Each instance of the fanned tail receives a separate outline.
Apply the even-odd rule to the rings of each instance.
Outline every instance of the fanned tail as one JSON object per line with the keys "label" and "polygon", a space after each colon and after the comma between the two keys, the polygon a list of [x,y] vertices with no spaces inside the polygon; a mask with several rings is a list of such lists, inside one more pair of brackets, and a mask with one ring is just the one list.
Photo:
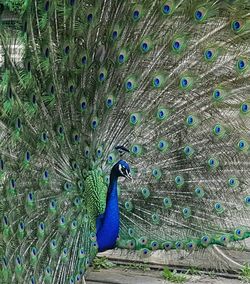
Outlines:
{"label": "fanned tail", "polygon": [[[5,282],[34,283],[78,283],[97,250],[93,221],[97,214],[104,210],[105,192],[104,181],[108,186],[110,169],[120,157],[116,147],[121,144],[130,149],[130,154],[124,154],[132,169],[133,181],[120,183],[120,236],[117,247],[140,250],[142,257],[157,249],[183,249],[191,251],[214,244],[225,245],[232,241],[242,240],[250,236],[249,219],[250,198],[249,185],[249,106],[250,7],[247,1],[188,1],[139,1],[135,3],[116,1],[25,1],[22,7],[19,31],[7,30],[0,34],[5,67],[1,77],[0,171],[1,197],[0,212],[2,216],[1,230],[3,238],[0,244],[3,258],[2,273]],[[16,61],[13,54],[21,45],[23,54],[21,62]],[[18,39],[16,46],[10,43],[13,36]]]}

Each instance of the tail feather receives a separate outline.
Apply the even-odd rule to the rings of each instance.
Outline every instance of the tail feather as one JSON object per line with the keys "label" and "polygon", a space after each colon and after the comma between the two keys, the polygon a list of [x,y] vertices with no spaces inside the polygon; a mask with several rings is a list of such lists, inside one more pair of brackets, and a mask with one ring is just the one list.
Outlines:
{"label": "tail feather", "polygon": [[[120,236],[117,242],[118,247],[139,250],[142,256],[147,256],[149,252],[158,249],[184,249],[188,252],[214,244],[225,245],[232,241],[239,241],[250,236],[249,219],[249,102],[249,5],[247,1],[181,1],[140,1],[134,4],[116,1],[25,1],[20,12],[20,26],[18,31],[8,28],[0,35],[5,67],[1,79],[0,188],[3,201],[0,205],[2,239],[0,245],[3,262],[2,274],[5,281],[61,283],[79,281],[97,251],[94,230],[96,216],[106,207],[102,203],[105,198],[111,168],[120,158],[116,146],[123,145],[130,149],[130,154],[124,154],[132,169],[133,181],[122,182],[119,187],[120,199]],[[14,54],[21,47],[21,62]],[[88,177],[93,178],[93,185],[88,188]],[[96,175],[104,178],[94,183]]]}

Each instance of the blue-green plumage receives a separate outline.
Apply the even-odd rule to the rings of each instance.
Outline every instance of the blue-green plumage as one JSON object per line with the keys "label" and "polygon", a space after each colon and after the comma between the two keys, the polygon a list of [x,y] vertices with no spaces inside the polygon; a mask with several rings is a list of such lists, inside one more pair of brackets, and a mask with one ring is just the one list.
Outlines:
{"label": "blue-green plumage", "polygon": [[129,177],[130,171],[129,165],[125,161],[121,160],[114,165],[111,171],[110,177],[110,181],[107,193],[106,206],[105,212],[97,217],[96,222],[96,230],[98,247],[98,251],[102,252],[109,249],[113,249],[115,247],[119,232],[119,222],[120,224],[119,218],[120,218],[119,214],[117,184],[119,176]]}
{"label": "blue-green plumage", "polygon": [[[96,253],[113,247],[137,251],[144,258],[156,250],[174,250],[195,259],[211,245],[226,246],[249,237],[250,182],[249,121],[250,105],[249,64],[250,6],[247,0],[235,1],[195,0],[135,1],[135,2],[112,0],[102,1],[78,0],[14,1],[3,1],[5,9],[2,13],[0,44],[2,57],[0,75],[0,255],[2,262],[0,277],[3,283],[76,283],[83,278]],[[207,266],[214,264],[223,270],[231,262],[231,255],[222,261],[219,250],[208,257]],[[15,11],[16,24],[8,22],[9,13],[8,9]],[[119,175],[131,175],[134,180],[117,180]]]}

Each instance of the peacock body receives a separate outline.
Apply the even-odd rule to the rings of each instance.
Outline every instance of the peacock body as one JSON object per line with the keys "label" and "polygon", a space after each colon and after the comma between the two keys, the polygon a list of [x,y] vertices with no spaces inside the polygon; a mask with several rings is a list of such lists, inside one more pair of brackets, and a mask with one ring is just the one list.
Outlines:
{"label": "peacock body", "polygon": [[[183,0],[162,2],[157,0],[131,1],[105,0],[101,1],[75,0],[24,0],[18,12],[18,20],[15,27],[2,23],[0,36],[4,67],[1,71],[0,146],[0,206],[1,220],[0,247],[2,283],[80,283],[96,252],[116,247],[139,251],[140,256],[147,256],[153,250],[202,251],[211,245],[225,246],[231,242],[240,241],[250,236],[250,137],[250,79],[250,6],[248,1]],[[15,51],[21,47],[22,53],[20,61],[15,56]],[[118,183],[118,178],[130,176],[134,178]]]}

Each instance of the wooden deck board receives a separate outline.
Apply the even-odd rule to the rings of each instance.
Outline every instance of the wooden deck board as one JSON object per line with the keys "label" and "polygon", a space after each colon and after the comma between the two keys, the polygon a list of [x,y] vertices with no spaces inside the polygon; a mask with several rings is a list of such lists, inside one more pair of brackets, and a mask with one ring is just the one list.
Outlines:
{"label": "wooden deck board", "polygon": [[[86,284],[163,284],[172,283],[163,279],[160,271],[149,271],[145,272],[136,270],[129,269],[125,270],[120,268],[112,268],[112,269],[96,271],[91,271],[88,275],[86,279]],[[200,283],[201,284],[238,284],[242,283],[239,279],[231,279],[219,277],[215,278],[212,278],[208,276],[203,275],[201,276],[187,276],[188,278],[184,284]]]}
{"label": "wooden deck board", "polygon": [[214,246],[202,251],[195,251],[191,254],[187,252],[183,251],[177,252],[175,250],[166,252],[164,251],[159,251],[153,252],[151,256],[142,260],[137,254],[124,250],[118,250],[108,251],[99,255],[106,255],[111,261],[126,261],[129,259],[130,261],[142,263],[159,266],[164,267],[162,266],[177,267],[187,269],[191,267],[195,267],[201,270],[214,270],[218,271],[223,269],[230,273],[237,272],[246,263],[250,263],[250,250],[247,249],[243,251],[237,250],[232,250]]}
{"label": "wooden deck board", "polygon": [[[227,262],[227,267],[225,272],[219,273],[218,262],[210,259],[211,255],[218,258],[218,252],[216,247],[210,248],[201,253],[199,252],[194,252],[191,254],[179,253],[175,251],[166,252],[158,251],[153,253],[150,257],[143,260],[133,253],[119,250],[108,251],[98,255],[105,256],[110,260],[123,266],[118,266],[114,268],[106,270],[102,270],[98,272],[91,269],[86,278],[86,284],[156,284],[171,283],[164,280],[161,274],[163,267],[167,266],[171,268],[175,268],[181,271],[184,271],[192,267],[196,267],[201,270],[208,271],[212,270],[218,273],[216,278],[203,274],[200,276],[188,276],[188,281],[184,282],[187,284],[195,283],[206,284],[238,284],[243,283],[238,279],[238,275],[236,274],[244,263],[250,263],[250,241],[248,240],[244,251],[227,249],[219,247],[219,253],[220,261]],[[124,268],[124,266],[133,264],[144,265],[151,268],[151,270],[145,272],[128,268]]]}

